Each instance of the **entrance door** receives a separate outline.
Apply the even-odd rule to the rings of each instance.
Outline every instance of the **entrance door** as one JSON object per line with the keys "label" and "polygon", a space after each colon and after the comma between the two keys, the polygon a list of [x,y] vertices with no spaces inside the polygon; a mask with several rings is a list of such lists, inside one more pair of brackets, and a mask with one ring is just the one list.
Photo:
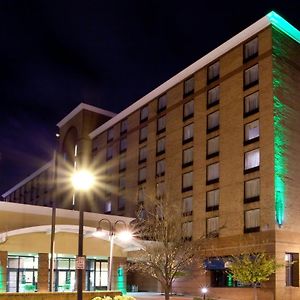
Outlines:
{"label": "entrance door", "polygon": [[7,275],[7,291],[10,292],[17,292],[17,285],[18,287],[17,278],[17,270],[8,270]]}

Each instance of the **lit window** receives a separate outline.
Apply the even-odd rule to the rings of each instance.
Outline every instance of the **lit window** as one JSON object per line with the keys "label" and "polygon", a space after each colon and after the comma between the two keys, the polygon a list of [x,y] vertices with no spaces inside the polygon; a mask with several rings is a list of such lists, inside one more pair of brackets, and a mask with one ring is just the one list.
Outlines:
{"label": "lit window", "polygon": [[189,172],[182,175],[182,190],[183,192],[188,191],[193,189],[193,172]]}
{"label": "lit window", "polygon": [[148,106],[143,106],[145,107],[141,108],[140,113],[140,121],[142,122],[147,120],[148,119],[149,109],[148,111]]}
{"label": "lit window", "polygon": [[125,206],[126,200],[124,195],[120,195],[118,198],[118,210],[124,210],[125,208]]}
{"label": "lit window", "polygon": [[124,155],[120,157],[119,164],[119,171],[121,172],[126,170],[126,156]]}
{"label": "lit window", "polygon": [[158,99],[158,112],[160,112],[166,109],[167,105],[167,95],[165,94],[161,96]]}
{"label": "lit window", "polygon": [[208,133],[213,131],[219,129],[219,111],[216,111],[212,113],[207,116],[207,131]]}
{"label": "lit window", "polygon": [[246,173],[251,171],[255,171],[259,169],[260,161],[260,153],[259,149],[256,149],[245,153],[245,164],[244,169]]}
{"label": "lit window", "polygon": [[190,147],[190,148],[183,150],[183,161],[182,166],[184,167],[191,166],[193,163],[193,147]]}
{"label": "lit window", "polygon": [[219,85],[215,87],[209,90],[208,89],[207,98],[207,106],[208,108],[219,103],[220,95],[220,87]]}
{"label": "lit window", "polygon": [[217,237],[219,233],[219,217],[211,217],[213,218],[208,218],[206,223],[207,231],[207,236],[210,237]]}
{"label": "lit window", "polygon": [[145,146],[139,149],[139,163],[142,163],[146,161],[147,159],[147,147]]}
{"label": "lit window", "polygon": [[209,184],[214,183],[219,181],[219,163],[213,163],[215,164],[208,165],[207,168],[207,184]]}
{"label": "lit window", "polygon": [[140,184],[145,182],[146,180],[146,167],[139,169],[138,176],[138,183]]}
{"label": "lit window", "polygon": [[299,287],[299,253],[285,253],[285,263],[286,285],[287,286]]}
{"label": "lit window", "polygon": [[192,238],[192,223],[193,225],[192,221],[189,221],[182,224],[182,235],[183,239],[187,240],[191,240]]}
{"label": "lit window", "polygon": [[160,199],[165,195],[165,182],[159,182],[158,184],[157,182],[156,189],[156,196],[159,200]]}
{"label": "lit window", "polygon": [[207,79],[208,83],[209,83],[215,80],[219,79],[220,65],[219,61],[216,62],[208,67],[207,75]]}
{"label": "lit window", "polygon": [[257,56],[258,54],[258,38],[256,37],[244,45],[244,60],[245,62]]}
{"label": "lit window", "polygon": [[124,139],[123,137],[120,141],[120,151],[121,153],[126,151],[127,149],[127,141],[126,136]]}
{"label": "lit window", "polygon": [[112,146],[108,146],[110,147],[107,147],[106,158],[108,160],[112,159],[113,155],[113,150]]}
{"label": "lit window", "polygon": [[104,205],[104,213],[111,213],[112,209],[112,202],[110,201],[106,201]]}
{"label": "lit window", "polygon": [[192,77],[184,81],[184,96],[187,96],[193,93],[194,91],[194,77]]}
{"label": "lit window", "polygon": [[244,87],[245,89],[253,86],[257,84],[258,82],[259,76],[259,72],[258,63],[250,68],[246,70],[245,69],[244,76]]}
{"label": "lit window", "polygon": [[219,155],[219,136],[212,138],[207,141],[207,158],[210,158]]}
{"label": "lit window", "polygon": [[190,100],[190,101],[184,104],[183,115],[183,120],[187,120],[189,118],[193,117],[194,113],[194,100]]}
{"label": "lit window", "polygon": [[127,132],[128,126],[128,121],[129,120],[125,119],[121,121],[121,125],[120,132],[123,133]]}
{"label": "lit window", "polygon": [[244,98],[244,115],[245,117],[254,113],[258,112],[259,110],[259,94],[260,93],[256,92],[249,95]]}
{"label": "lit window", "polygon": [[165,131],[166,127],[166,117],[165,115],[157,119],[157,133],[161,133]]}
{"label": "lit window", "polygon": [[165,172],[165,160],[163,159],[164,160],[160,160],[156,162],[156,176],[164,176]]}
{"label": "lit window", "polygon": [[247,233],[252,232],[256,232],[260,230],[260,209],[255,209],[251,210],[245,211],[245,225],[244,232]]}
{"label": "lit window", "polygon": [[113,140],[114,135],[113,128],[109,128],[111,129],[108,129],[107,134],[107,140],[108,142]]}
{"label": "lit window", "polygon": [[157,140],[156,155],[160,155],[164,153],[165,153],[165,138],[161,138]]}
{"label": "lit window", "polygon": [[220,209],[219,208],[219,189],[214,189],[216,190],[208,191],[206,194],[206,211],[211,211]]}
{"label": "lit window", "polygon": [[147,126],[144,127],[143,126],[140,130],[140,132],[139,139],[140,143],[145,142],[147,139],[148,133]]}
{"label": "lit window", "polygon": [[194,131],[193,128],[193,124],[190,124],[188,125],[183,128],[183,143],[185,143],[189,142],[193,140]]}
{"label": "lit window", "polygon": [[246,203],[255,201],[259,200],[260,190],[260,179],[258,178],[244,182],[244,202]]}
{"label": "lit window", "polygon": [[183,205],[182,210],[183,216],[193,215],[192,214],[192,210],[193,212],[192,206],[193,198],[194,197],[191,196],[183,198]]}
{"label": "lit window", "polygon": [[249,144],[249,143],[257,141],[259,138],[259,120],[256,120],[252,122],[247,124],[244,126],[244,130],[245,144]]}

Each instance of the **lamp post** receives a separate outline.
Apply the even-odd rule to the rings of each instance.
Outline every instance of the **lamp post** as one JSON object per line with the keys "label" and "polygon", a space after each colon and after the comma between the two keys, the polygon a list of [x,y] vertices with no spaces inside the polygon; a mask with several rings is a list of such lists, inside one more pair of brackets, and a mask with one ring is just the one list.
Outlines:
{"label": "lamp post", "polygon": [[75,172],[72,177],[72,182],[74,189],[78,192],[79,216],[79,224],[78,247],[78,255],[76,260],[77,278],[77,300],[82,300],[82,295],[83,275],[83,271],[85,268],[85,258],[83,255],[83,229],[84,217],[83,202],[85,194],[94,184],[94,179],[93,174],[86,170],[81,170]]}
{"label": "lamp post", "polygon": [[202,290],[201,291],[203,295],[203,300],[207,299],[206,298],[206,295],[208,291],[209,290],[205,287],[204,287],[200,289]]}
{"label": "lamp post", "polygon": [[[109,227],[110,252],[109,266],[108,283],[107,290],[110,291],[112,290],[112,275],[113,257],[113,253],[114,241],[115,237],[116,237],[123,241],[129,241],[132,237],[132,233],[131,231],[127,229],[127,227],[126,223],[122,220],[118,220],[113,223],[108,219],[104,218],[98,222],[98,225],[96,230],[94,234],[94,236],[98,237],[102,237],[105,235],[105,231],[101,228],[101,223],[106,222],[108,223]],[[125,229],[121,231],[117,232],[117,227],[118,223],[123,225]]]}

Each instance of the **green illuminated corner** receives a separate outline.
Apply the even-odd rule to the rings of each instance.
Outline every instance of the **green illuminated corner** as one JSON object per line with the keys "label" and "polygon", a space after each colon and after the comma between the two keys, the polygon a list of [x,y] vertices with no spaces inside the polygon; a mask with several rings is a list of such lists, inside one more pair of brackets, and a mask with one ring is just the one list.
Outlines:
{"label": "green illuminated corner", "polygon": [[271,12],[267,14],[267,17],[272,25],[273,25],[299,43],[300,43],[300,31],[293,26],[279,15],[273,11],[271,11]]}
{"label": "green illuminated corner", "polygon": [[125,285],[125,281],[124,270],[122,266],[120,266],[117,270],[117,289],[121,291],[123,295],[126,294],[127,290]]}

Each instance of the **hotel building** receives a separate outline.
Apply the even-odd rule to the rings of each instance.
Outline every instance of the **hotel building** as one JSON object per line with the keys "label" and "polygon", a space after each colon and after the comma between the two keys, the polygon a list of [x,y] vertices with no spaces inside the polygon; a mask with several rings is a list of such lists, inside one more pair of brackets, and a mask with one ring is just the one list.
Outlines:
{"label": "hotel building", "polygon": [[[262,285],[258,292],[263,299],[299,299],[300,205],[300,162],[298,158],[300,151],[300,32],[273,11],[206,55],[118,114],[114,114],[82,103],[58,123],[59,132],[57,189],[45,187],[53,176],[54,162],[50,163],[2,195],[5,201],[36,205],[52,206],[54,195],[48,192],[52,189],[62,191],[65,186],[60,179],[65,177],[63,170],[71,168],[78,163],[91,165],[102,175],[103,185],[92,197],[86,207],[86,211],[133,218],[138,207],[147,205],[157,197],[164,195],[178,204],[181,210],[178,214],[185,238],[196,239],[207,236],[205,272],[195,269],[189,278],[180,279],[175,283],[174,290],[182,293],[199,294],[200,285],[209,285],[211,295],[233,299],[251,299],[253,291],[233,281],[226,271],[226,264],[220,259],[234,254],[263,251],[275,256],[285,267],[279,269],[269,282]],[[76,209],[76,200],[64,189],[57,197],[56,205],[61,208]],[[155,290],[154,282],[147,285],[136,276],[132,277],[142,290]]]}

